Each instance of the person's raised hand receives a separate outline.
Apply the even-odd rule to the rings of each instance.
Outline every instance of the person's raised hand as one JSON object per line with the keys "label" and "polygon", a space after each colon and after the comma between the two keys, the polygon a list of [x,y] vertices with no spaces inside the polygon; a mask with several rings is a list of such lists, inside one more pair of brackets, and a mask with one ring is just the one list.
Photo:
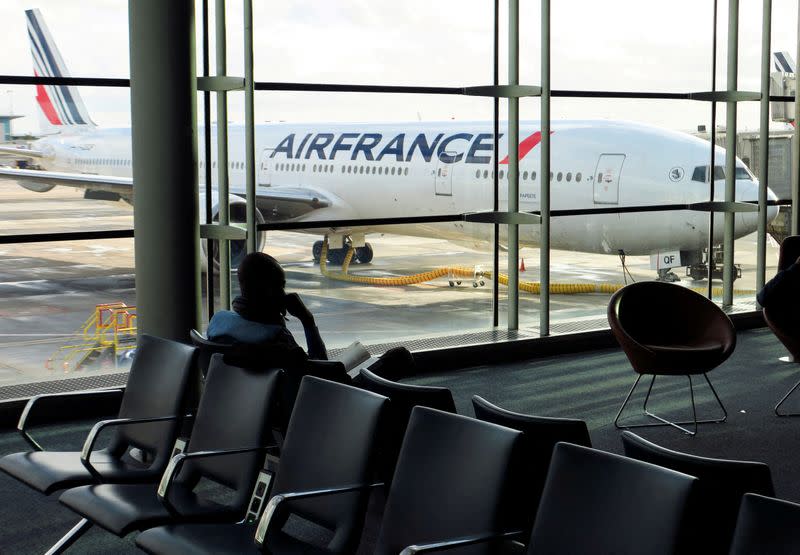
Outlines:
{"label": "person's raised hand", "polygon": [[314,319],[311,313],[305,305],[297,293],[290,293],[285,296],[285,306],[288,313],[294,316],[303,323],[313,323]]}

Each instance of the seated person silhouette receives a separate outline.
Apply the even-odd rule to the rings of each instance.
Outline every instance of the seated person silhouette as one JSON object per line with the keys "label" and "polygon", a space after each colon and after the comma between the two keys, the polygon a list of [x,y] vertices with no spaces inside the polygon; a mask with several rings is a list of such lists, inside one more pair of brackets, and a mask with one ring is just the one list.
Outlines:
{"label": "seated person silhouette", "polygon": [[757,301],[763,307],[771,310],[776,309],[783,305],[790,309],[795,314],[799,308],[798,303],[800,300],[800,256],[794,262],[784,269],[778,271],[774,277],[768,281],[757,295]]}
{"label": "seated person silhouette", "polygon": [[227,343],[239,343],[286,353],[290,356],[306,357],[287,327],[285,318],[287,313],[296,317],[303,325],[308,351],[308,358],[327,361],[327,352],[313,316],[296,293],[285,294],[285,273],[275,258],[264,253],[256,252],[247,255],[239,265],[238,273],[241,295],[233,300],[232,311],[217,311],[208,323],[207,335],[210,340]]}

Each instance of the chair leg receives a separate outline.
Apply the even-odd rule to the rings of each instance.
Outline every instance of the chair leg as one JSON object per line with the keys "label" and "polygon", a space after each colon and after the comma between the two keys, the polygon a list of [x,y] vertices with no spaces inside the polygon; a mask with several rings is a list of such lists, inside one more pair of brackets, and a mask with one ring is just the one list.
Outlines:
{"label": "chair leg", "polygon": [[774,411],[777,416],[786,417],[796,416],[800,416],[800,413],[781,413],[779,410],[781,406],[794,392],[800,385],[800,381],[798,381],[779,401],[774,408]]}
{"label": "chair leg", "polygon": [[[625,407],[629,401],[635,389],[642,377],[642,374],[639,374],[625,399],[616,416],[614,422],[615,427],[619,429],[623,429],[629,426],[620,426],[618,422],[621,415]],[[652,381],[651,386],[652,388]]]}
{"label": "chair leg", "polygon": [[[615,426],[619,429],[662,426],[668,425],[680,430],[688,435],[694,436],[697,432],[697,428],[698,424],[711,423],[719,423],[727,421],[727,412],[715,389],[709,379],[706,373],[702,373],[711,390],[717,403],[722,411],[722,418],[698,420],[694,398],[693,383],[691,375],[687,375],[689,382],[689,387],[693,419],[691,421],[677,422],[673,422],[665,419],[649,411],[647,407],[656,375],[653,375],[643,405],[643,414],[658,421],[658,423],[652,423],[629,425],[620,425],[618,422],[623,410],[631,397],[642,375],[638,377],[628,394],[614,421]],[[682,426],[693,424],[693,432]]]}
{"label": "chair leg", "polygon": [[75,526],[47,551],[45,555],[54,555],[61,554],[79,539],[93,524],[90,520],[83,518]]}

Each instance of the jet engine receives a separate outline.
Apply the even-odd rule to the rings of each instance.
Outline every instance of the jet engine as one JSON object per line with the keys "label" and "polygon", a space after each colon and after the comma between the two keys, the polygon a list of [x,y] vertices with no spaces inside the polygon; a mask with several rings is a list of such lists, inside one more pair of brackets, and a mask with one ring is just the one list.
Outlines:
{"label": "jet engine", "polygon": [[[244,227],[246,223],[246,199],[231,194],[229,204],[230,225]],[[236,269],[247,253],[246,240],[231,240],[230,245],[231,268]],[[207,271],[209,266],[208,261],[208,240],[201,240],[202,257],[202,265],[203,271]],[[215,272],[219,272],[219,253],[218,242],[215,241],[212,266]],[[219,220],[219,201],[216,195],[212,200],[212,208],[213,220],[216,224]],[[266,244],[266,231],[258,231],[257,236],[257,248],[260,252]],[[201,195],[200,202],[201,222],[205,221],[205,201]],[[257,208],[256,215],[257,224],[265,223],[265,219]]]}

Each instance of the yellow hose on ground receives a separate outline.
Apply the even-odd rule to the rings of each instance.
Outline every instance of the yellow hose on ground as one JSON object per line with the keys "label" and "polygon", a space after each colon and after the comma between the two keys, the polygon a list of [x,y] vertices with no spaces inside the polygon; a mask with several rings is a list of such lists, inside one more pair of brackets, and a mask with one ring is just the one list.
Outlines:
{"label": "yellow hose on ground", "polygon": [[[323,243],[322,251],[320,257],[320,271],[326,277],[334,280],[380,286],[407,286],[427,282],[441,277],[460,278],[474,278],[476,274],[475,270],[466,267],[454,266],[441,267],[430,271],[406,276],[388,277],[373,277],[348,274],[349,267],[355,252],[354,247],[350,246],[347,252],[340,272],[328,271],[327,264],[328,243],[326,238]],[[561,295],[588,294],[594,293],[611,294],[622,288],[625,284],[560,283],[550,284],[550,294]],[[538,295],[541,291],[540,282],[520,281],[518,286],[519,290]],[[500,273],[498,279],[499,283],[508,286],[508,275]],[[736,290],[733,294],[742,295],[755,295],[753,290]],[[717,287],[712,289],[712,296],[722,296],[723,288]],[[702,294],[706,293],[706,288],[698,288],[692,287],[691,289]],[[480,272],[481,276],[491,279],[492,272]]]}

